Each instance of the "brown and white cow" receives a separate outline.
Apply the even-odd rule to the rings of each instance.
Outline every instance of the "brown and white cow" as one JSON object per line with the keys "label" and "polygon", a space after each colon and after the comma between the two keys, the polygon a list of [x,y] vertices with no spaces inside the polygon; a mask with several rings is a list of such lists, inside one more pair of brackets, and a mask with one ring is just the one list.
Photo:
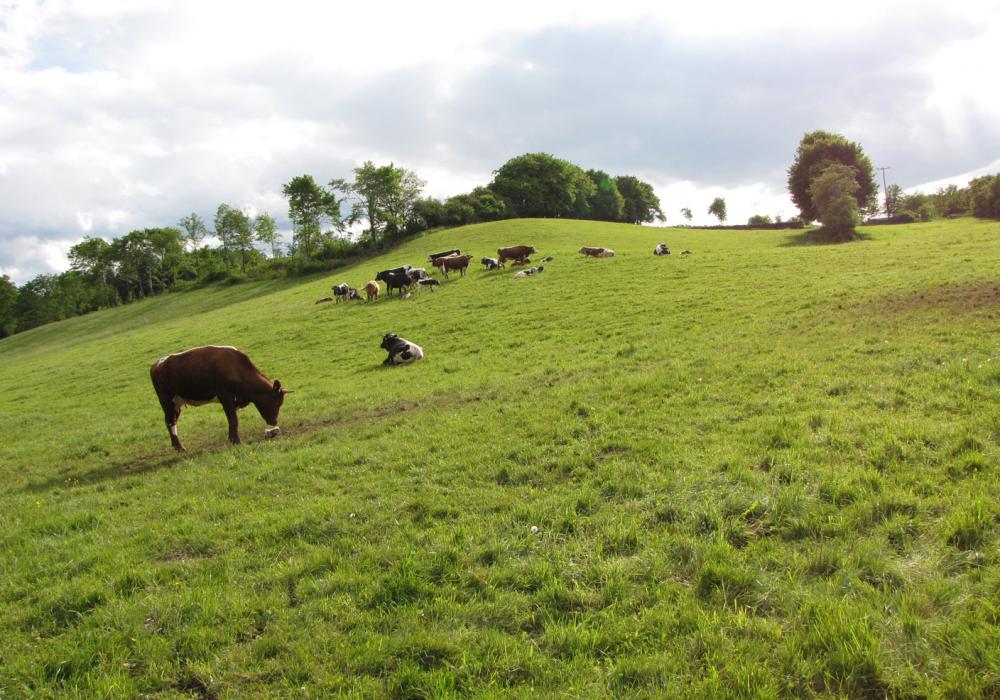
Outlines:
{"label": "brown and white cow", "polygon": [[471,255],[459,255],[453,256],[437,258],[434,264],[447,279],[449,270],[459,270],[461,276],[464,276],[472,257]]}
{"label": "brown and white cow", "polygon": [[430,254],[428,257],[427,262],[433,265],[437,265],[435,261],[439,258],[462,254],[460,249],[453,249],[448,251],[444,251],[437,253]]}
{"label": "brown and white cow", "polygon": [[582,255],[593,257],[614,257],[614,251],[610,249],[602,247],[590,247],[584,246],[579,251]]}
{"label": "brown and white cow", "polygon": [[229,423],[229,439],[234,444],[240,444],[237,410],[253,403],[268,427],[265,431],[265,437],[273,437],[279,433],[278,416],[286,392],[277,379],[272,383],[254,364],[246,354],[230,346],[204,346],[177,353],[161,358],[150,367],[150,376],[162,408],[173,447],[180,452],[185,450],[178,437],[177,424],[183,405],[195,406],[217,401],[222,405]]}
{"label": "brown and white cow", "polygon": [[497,249],[497,256],[498,261],[501,265],[507,260],[515,260],[524,259],[537,252],[533,246],[522,245]]}

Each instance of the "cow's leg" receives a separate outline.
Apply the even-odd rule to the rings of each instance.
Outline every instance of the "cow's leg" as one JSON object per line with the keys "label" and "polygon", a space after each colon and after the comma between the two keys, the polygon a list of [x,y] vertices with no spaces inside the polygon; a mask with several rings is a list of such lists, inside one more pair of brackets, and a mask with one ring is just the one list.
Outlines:
{"label": "cow's leg", "polygon": [[226,397],[220,396],[219,400],[224,410],[228,420],[229,428],[229,439],[232,444],[240,444],[238,417],[235,399],[231,397]]}
{"label": "cow's leg", "polygon": [[161,405],[163,409],[167,428],[171,439],[171,443],[175,450],[180,451],[186,451],[179,439],[177,428],[177,424],[182,408],[171,400],[161,400]]}

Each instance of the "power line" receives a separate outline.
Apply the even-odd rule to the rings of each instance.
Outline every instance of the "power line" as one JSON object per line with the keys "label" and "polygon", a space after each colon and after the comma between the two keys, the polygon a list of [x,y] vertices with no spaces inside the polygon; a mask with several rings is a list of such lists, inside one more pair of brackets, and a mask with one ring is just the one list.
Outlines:
{"label": "power line", "polygon": [[892,168],[888,166],[883,167],[874,168],[881,171],[882,171],[883,183],[884,187],[885,203],[886,216],[891,218],[892,214],[889,205],[889,196],[886,181],[885,171]]}

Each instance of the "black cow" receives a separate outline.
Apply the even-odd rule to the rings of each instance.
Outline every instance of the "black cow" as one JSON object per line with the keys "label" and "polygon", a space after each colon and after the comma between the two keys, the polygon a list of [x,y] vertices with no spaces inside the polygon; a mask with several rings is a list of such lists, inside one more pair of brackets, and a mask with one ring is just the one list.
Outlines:
{"label": "black cow", "polygon": [[408,288],[414,284],[413,280],[409,275],[409,270],[396,269],[379,272],[376,276],[375,280],[385,282],[389,296],[391,296],[393,289],[399,289],[401,297],[404,289]]}
{"label": "black cow", "polygon": [[391,273],[405,273],[412,269],[412,266],[408,264],[405,264],[399,267],[388,269],[382,271],[376,274],[375,279],[378,280],[380,279],[379,275]]}

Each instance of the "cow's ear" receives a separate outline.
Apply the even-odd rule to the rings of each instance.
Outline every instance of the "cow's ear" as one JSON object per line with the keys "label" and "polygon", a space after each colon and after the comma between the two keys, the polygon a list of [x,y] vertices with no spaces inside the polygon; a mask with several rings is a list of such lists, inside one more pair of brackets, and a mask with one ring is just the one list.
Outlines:
{"label": "cow's ear", "polygon": [[276,379],[273,384],[273,390],[275,393],[279,393],[282,391],[280,381]]}

